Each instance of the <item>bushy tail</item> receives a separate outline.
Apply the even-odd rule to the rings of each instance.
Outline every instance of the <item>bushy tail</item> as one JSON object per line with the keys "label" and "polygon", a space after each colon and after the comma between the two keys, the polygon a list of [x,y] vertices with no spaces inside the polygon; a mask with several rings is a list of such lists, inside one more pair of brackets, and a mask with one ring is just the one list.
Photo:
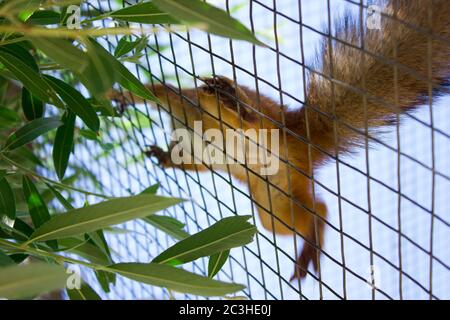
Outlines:
{"label": "bushy tail", "polygon": [[335,149],[334,119],[337,119],[338,147],[341,152],[349,151],[353,147],[362,143],[367,125],[371,135],[380,127],[394,123],[399,112],[404,112],[426,102],[431,92],[442,91],[444,83],[450,77],[450,4],[448,0],[390,0],[384,8],[381,20],[380,30],[363,28],[347,16],[341,23],[336,34],[338,40],[324,41],[321,51],[321,74],[310,74],[305,107],[297,114],[296,121],[297,129],[300,120],[302,133],[306,134],[306,116],[308,120],[310,136],[312,142],[333,153]]}

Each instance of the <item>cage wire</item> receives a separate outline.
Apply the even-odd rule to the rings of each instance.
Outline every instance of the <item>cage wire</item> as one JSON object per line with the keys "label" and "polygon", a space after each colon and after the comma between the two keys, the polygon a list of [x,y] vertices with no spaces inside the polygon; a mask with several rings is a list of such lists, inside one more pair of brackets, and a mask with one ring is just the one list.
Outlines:
{"label": "cage wire", "polygon": [[[194,234],[226,216],[251,214],[259,231],[254,242],[245,247],[234,250],[217,279],[245,284],[247,288],[238,295],[254,299],[450,299],[450,224],[448,198],[450,187],[450,109],[446,107],[450,101],[449,95],[404,117],[403,121],[366,149],[349,156],[338,156],[314,176],[314,189],[325,199],[330,212],[326,225],[326,238],[322,251],[319,275],[312,272],[301,282],[290,282],[295,259],[295,248],[301,248],[303,241],[300,236],[279,237],[262,227],[247,186],[233,179],[229,171],[213,171],[202,172],[159,168],[155,160],[144,156],[146,146],[156,144],[164,148],[168,146],[171,138],[169,126],[174,116],[150,107],[147,103],[137,104],[130,100],[122,118],[114,118],[102,123],[104,143],[113,144],[108,157],[97,157],[105,152],[104,146],[92,141],[79,144],[72,160],[72,172],[82,166],[88,173],[76,183],[89,190],[98,189],[115,196],[136,194],[156,182],[161,183],[159,194],[184,198],[188,201],[162,212],[185,223],[187,232]],[[143,82],[171,84],[178,95],[181,88],[201,86],[201,76],[223,75],[273,98],[282,105],[298,107],[304,103],[305,73],[315,71],[315,50],[321,37],[330,37],[333,33],[333,20],[342,16],[343,12],[350,12],[358,19],[367,15],[367,1],[335,0],[242,0],[238,1],[216,0],[210,2],[226,10],[245,24],[267,44],[268,48],[257,47],[241,41],[233,41],[198,31],[174,32],[160,32],[149,35],[149,43],[139,64],[126,63],[127,67]],[[170,237],[143,222],[133,221],[106,235],[116,261],[147,262],[174,243]],[[103,297],[117,299],[167,299],[172,296],[167,290],[142,284],[118,277],[116,285]],[[83,4],[88,13],[93,14],[136,3],[134,1],[88,1]],[[184,266],[187,270],[207,276],[207,259],[201,259]],[[95,288],[100,288],[92,272],[83,269],[84,278]],[[110,37],[102,42],[111,52],[115,48],[118,38]],[[202,297],[173,293],[176,299],[202,299]],[[79,197],[78,201],[81,205],[87,199]],[[375,286],[368,285],[375,278]]]}

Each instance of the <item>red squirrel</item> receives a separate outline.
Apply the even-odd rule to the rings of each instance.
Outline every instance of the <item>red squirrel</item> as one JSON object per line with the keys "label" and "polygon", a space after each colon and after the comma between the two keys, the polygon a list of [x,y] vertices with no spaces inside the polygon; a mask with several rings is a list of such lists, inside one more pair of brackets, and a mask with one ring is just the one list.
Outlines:
{"label": "red squirrel", "polygon": [[[264,228],[282,235],[297,233],[305,240],[302,250],[296,258],[296,265],[293,278],[305,278],[310,263],[318,271],[321,248],[324,240],[324,229],[328,211],[326,204],[319,196],[313,194],[311,176],[313,172],[319,170],[329,159],[363,146],[366,138],[375,136],[379,128],[396,124],[399,115],[428,102],[430,92],[443,88],[450,75],[450,5],[448,0],[392,0],[387,2],[381,18],[380,28],[372,30],[362,27],[350,19],[345,19],[345,24],[339,24],[335,40],[324,39],[319,53],[321,63],[317,71],[309,74],[304,105],[296,109],[289,109],[247,87],[239,85],[227,78],[220,76],[204,79],[204,84],[196,89],[178,89],[166,84],[148,85],[161,102],[161,107],[171,115],[175,124],[193,129],[195,121],[202,121],[203,130],[212,129],[280,129],[278,155],[280,159],[278,174],[263,176],[259,174],[260,164],[235,164],[227,166],[233,176],[248,185],[251,196]],[[158,159],[163,167],[176,167],[185,170],[226,170],[226,166],[191,163],[175,164],[171,157],[172,144],[167,152],[153,145],[147,154]],[[123,101],[128,98],[140,103],[139,98],[127,93],[112,92],[111,98]]]}

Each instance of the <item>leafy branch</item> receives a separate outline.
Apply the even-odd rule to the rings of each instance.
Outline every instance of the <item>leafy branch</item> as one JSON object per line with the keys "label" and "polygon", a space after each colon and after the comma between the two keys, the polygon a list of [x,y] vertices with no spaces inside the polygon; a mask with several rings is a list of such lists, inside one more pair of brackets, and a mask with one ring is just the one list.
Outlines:
{"label": "leafy branch", "polygon": [[[105,195],[96,176],[86,168],[80,168],[73,159],[78,143],[95,140],[104,151],[101,156],[92,157],[92,161],[101,161],[116,146],[102,141],[102,132],[117,124],[109,120],[121,116],[122,110],[110,102],[110,90],[119,87],[152,103],[157,103],[158,99],[137,77],[124,66],[123,61],[139,64],[148,47],[155,51],[146,34],[158,32],[178,32],[192,27],[227,38],[247,41],[256,45],[263,45],[244,25],[225,12],[202,1],[156,0],[144,2],[91,16],[80,10],[69,12],[67,6],[81,1],[29,0],[11,0],[0,3],[0,170],[0,298],[31,298],[50,290],[65,288],[69,277],[63,267],[79,265],[93,270],[102,289],[108,292],[118,276],[180,292],[208,296],[222,296],[243,290],[242,285],[217,281],[212,279],[223,266],[231,249],[245,245],[252,241],[256,228],[247,222],[248,216],[226,218],[196,234],[190,235],[183,229],[185,225],[173,218],[154,214],[180,203],[182,199],[157,196],[158,185],[151,186],[140,194],[121,198]],[[148,263],[116,263],[105,234],[115,226],[138,219],[147,223],[179,241]],[[178,266],[209,256],[208,278],[184,270]],[[67,296],[76,299],[99,299],[99,295],[84,281],[80,288],[67,290]],[[125,35],[118,41],[114,53],[101,46],[101,41],[115,35]],[[74,186],[81,175],[92,180],[95,191]],[[94,25],[101,20],[113,20],[117,27],[99,28]],[[74,204],[79,194],[87,200],[81,208]],[[38,155],[45,154],[49,148],[53,151],[50,160]],[[86,203],[89,196],[103,201],[94,204]],[[24,264],[29,257],[33,257],[33,264]],[[49,173],[49,168],[53,168],[55,179]],[[83,259],[72,258],[66,254],[73,254]],[[69,169],[75,174],[67,177]]]}

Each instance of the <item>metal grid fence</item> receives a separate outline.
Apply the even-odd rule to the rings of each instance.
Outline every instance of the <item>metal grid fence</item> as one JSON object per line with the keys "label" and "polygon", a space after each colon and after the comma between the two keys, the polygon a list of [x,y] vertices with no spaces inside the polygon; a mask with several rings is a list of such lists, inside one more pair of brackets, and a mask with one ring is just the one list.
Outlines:
{"label": "metal grid fence", "polygon": [[[93,174],[80,182],[87,189],[98,188],[109,194],[120,196],[136,193],[157,182],[161,184],[159,193],[189,199],[185,203],[163,212],[184,222],[188,232],[195,233],[225,216],[251,214],[260,232],[253,243],[241,249],[233,250],[229,260],[219,275],[220,280],[240,282],[247,286],[242,295],[252,299],[367,299],[450,298],[450,222],[447,200],[450,184],[449,155],[450,111],[445,105],[450,100],[445,96],[440,102],[435,102],[405,117],[404,121],[370,148],[364,149],[352,156],[337,157],[313,178],[316,191],[327,201],[330,213],[326,228],[327,238],[322,251],[321,270],[318,275],[312,273],[302,282],[290,282],[297,248],[301,248],[302,237],[280,237],[262,229],[256,213],[255,206],[246,186],[234,180],[229,172],[200,172],[175,169],[160,170],[155,161],[144,156],[146,146],[156,144],[163,147],[169,145],[172,116],[145,104],[129,104],[122,117],[103,123],[103,140],[120,146],[112,149],[111,154],[100,161],[90,160],[105,151],[92,141],[78,146],[75,163]],[[195,31],[183,32],[160,32],[149,36],[150,43],[140,65],[126,64],[143,82],[172,84],[179,95],[181,88],[202,86],[201,76],[225,75],[241,84],[247,85],[273,98],[282,105],[301,106],[304,102],[306,72],[315,72],[314,51],[321,37],[333,37],[332,21],[348,10],[357,18],[367,14],[367,2],[346,0],[245,0],[239,1],[219,0],[212,3],[227,10],[245,24],[268,44],[269,48],[259,48],[247,43],[232,41]],[[118,261],[147,261],[173,243],[168,236],[145,224],[134,222],[125,224],[123,233],[108,234],[108,240]],[[142,285],[120,278],[108,298],[147,299],[169,298],[169,293],[163,289]],[[87,12],[93,12],[115,9],[116,1],[86,1]],[[200,260],[186,266],[194,272],[207,275],[207,261]],[[113,51],[118,39],[109,38],[103,43]],[[367,283],[374,271],[378,287],[370,287]],[[176,298],[198,299],[194,296],[176,295]],[[121,5],[136,3],[125,1]]]}

